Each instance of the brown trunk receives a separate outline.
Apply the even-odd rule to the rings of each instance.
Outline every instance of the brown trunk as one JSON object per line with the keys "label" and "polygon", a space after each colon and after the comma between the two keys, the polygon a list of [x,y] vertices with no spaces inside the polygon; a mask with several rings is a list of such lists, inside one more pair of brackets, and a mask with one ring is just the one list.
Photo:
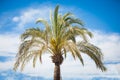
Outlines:
{"label": "brown trunk", "polygon": [[61,79],[60,75],[61,77],[60,72],[60,64],[56,64],[55,62],[54,74],[54,80],[61,80],[60,77]]}

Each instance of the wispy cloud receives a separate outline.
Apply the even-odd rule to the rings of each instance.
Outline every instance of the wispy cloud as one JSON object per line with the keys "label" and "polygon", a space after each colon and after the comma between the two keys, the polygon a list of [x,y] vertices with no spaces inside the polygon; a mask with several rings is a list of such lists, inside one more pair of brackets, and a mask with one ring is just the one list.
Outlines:
{"label": "wispy cloud", "polygon": [[20,29],[21,30],[25,28],[26,28],[26,26],[32,27],[33,25],[35,28],[35,23],[38,18],[42,18],[48,20],[49,19],[49,15],[51,8],[46,7],[44,6],[45,7],[34,8],[36,9],[32,8],[28,8],[22,11],[21,10],[21,15],[19,16],[14,16],[12,20],[14,20],[12,21],[17,23],[16,30]]}
{"label": "wispy cloud", "polygon": [[0,72],[5,71],[11,69],[13,69],[14,61],[12,59],[11,61],[1,62],[0,63]]}
{"label": "wispy cloud", "polygon": [[108,61],[112,61],[112,62],[116,61],[120,61],[120,57],[119,59],[120,55],[119,56],[120,50],[120,48],[119,50],[120,46],[120,34],[114,33],[107,33],[99,31],[95,31],[94,33],[93,31],[94,37],[95,38],[91,39],[92,44],[93,42],[94,44],[99,46],[102,50],[104,54],[104,58],[106,58],[103,60]]}
{"label": "wispy cloud", "polygon": [[[18,49],[18,45],[20,41],[19,39],[19,35],[18,37],[17,33],[7,33],[5,34],[0,34],[0,55],[4,55],[6,53],[7,54],[8,53],[16,53]],[[7,56],[8,55],[6,55],[6,56]]]}

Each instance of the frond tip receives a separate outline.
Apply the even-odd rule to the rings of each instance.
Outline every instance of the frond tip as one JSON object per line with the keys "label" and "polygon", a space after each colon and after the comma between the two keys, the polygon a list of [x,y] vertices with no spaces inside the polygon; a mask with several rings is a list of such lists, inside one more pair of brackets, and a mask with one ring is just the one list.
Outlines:
{"label": "frond tip", "polygon": [[88,55],[88,57],[89,55],[91,59],[95,62],[96,66],[102,70],[102,71],[106,71],[106,68],[102,62],[103,55],[102,54],[101,50],[96,46],[95,46],[92,44],[85,42],[80,42],[76,45],[78,46],[80,51]]}

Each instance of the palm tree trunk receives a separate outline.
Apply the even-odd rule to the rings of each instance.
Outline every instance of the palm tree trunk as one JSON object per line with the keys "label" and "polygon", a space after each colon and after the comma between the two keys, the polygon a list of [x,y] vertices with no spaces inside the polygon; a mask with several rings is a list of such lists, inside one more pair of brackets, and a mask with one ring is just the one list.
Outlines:
{"label": "palm tree trunk", "polygon": [[55,62],[54,74],[54,80],[61,80],[60,77],[60,64],[56,64]]}

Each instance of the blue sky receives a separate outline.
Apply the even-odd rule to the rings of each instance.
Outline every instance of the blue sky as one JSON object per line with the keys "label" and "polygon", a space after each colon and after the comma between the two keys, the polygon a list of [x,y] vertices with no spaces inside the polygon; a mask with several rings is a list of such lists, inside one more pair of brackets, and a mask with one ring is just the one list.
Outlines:
{"label": "blue sky", "polygon": [[[0,12],[1,16],[7,14],[7,12],[8,12],[12,13],[9,15],[12,16],[15,14],[20,14],[15,11],[18,11],[25,8],[32,6],[33,7],[37,7],[38,5],[42,4],[46,4],[46,5],[48,4],[54,6],[58,4],[60,5],[67,6],[76,7],[76,11],[80,8],[86,12],[87,12],[95,16],[100,20],[104,22],[106,25],[107,23],[107,27],[97,27],[97,26],[94,28],[98,28],[106,31],[113,32],[119,32],[120,20],[120,15],[119,17],[120,11],[120,1],[118,0],[98,0],[100,1],[92,0],[75,0],[77,1],[71,0],[72,1],[66,0],[62,1],[58,0],[51,0],[53,1],[47,0],[19,0],[21,1],[15,0],[10,1],[6,0],[2,0],[0,4],[1,5],[0,8],[1,6]],[[37,6],[35,6],[36,4]]]}
{"label": "blue sky", "polygon": [[[12,80],[17,80],[15,79],[21,80],[20,78],[22,75],[22,80],[26,80],[24,79],[30,80],[35,79],[35,80],[50,79],[52,78],[53,74],[54,65],[51,63],[51,59],[48,57],[51,55],[44,55],[43,58],[44,63],[42,64],[37,64],[36,68],[32,68],[32,64],[31,62],[28,64],[23,72],[20,72],[19,70],[15,73],[16,72],[12,71],[13,65],[15,61],[15,56],[17,52],[19,44],[20,44],[20,40],[19,38],[21,33],[27,28],[39,26],[39,25],[35,24],[35,21],[39,18],[43,18],[47,20],[49,20],[49,12],[54,9],[56,5],[60,4],[60,8],[59,12],[62,14],[66,12],[72,12],[75,16],[79,18],[85,23],[85,27],[87,28],[94,33],[94,38],[89,40],[92,43],[96,45],[101,48],[104,54],[104,59],[103,61],[108,70],[107,72],[102,72],[95,67],[94,63],[88,56],[84,55],[82,55],[84,58],[85,64],[84,68],[78,60],[74,61],[69,54],[67,58],[61,67],[63,76],[63,78],[67,80],[72,79],[76,80],[83,79],[90,80],[95,79],[93,80],[103,79],[103,78],[107,80],[114,79],[120,79],[120,68],[119,70],[120,64],[120,13],[120,1],[118,0],[10,0],[0,0],[0,20],[1,18],[0,25],[0,79],[4,79],[3,80],[7,79]],[[79,36],[75,38],[79,40]],[[12,73],[14,75],[9,75]]]}

